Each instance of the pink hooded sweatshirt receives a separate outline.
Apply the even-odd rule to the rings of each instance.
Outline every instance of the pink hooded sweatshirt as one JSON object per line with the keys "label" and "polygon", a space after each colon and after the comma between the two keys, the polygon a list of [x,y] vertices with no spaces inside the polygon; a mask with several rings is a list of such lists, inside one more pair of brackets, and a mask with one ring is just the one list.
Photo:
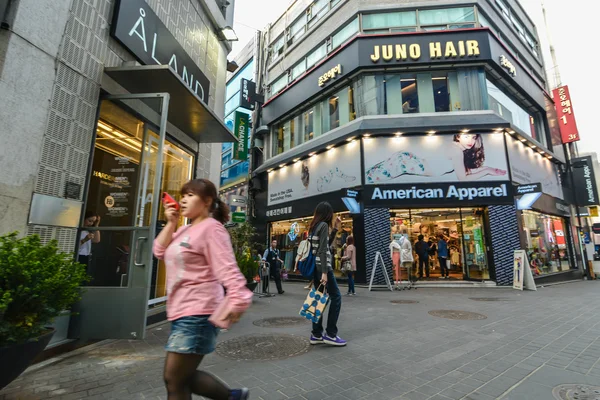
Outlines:
{"label": "pink hooded sweatshirt", "polygon": [[167,270],[167,318],[171,321],[187,316],[202,315],[209,315],[213,313],[224,299],[224,286],[233,311],[242,312],[246,310],[251,303],[253,293],[246,288],[246,280],[238,268],[233,251],[229,234],[223,225],[218,221],[212,218],[208,218],[195,225],[189,225],[181,227],[174,233],[170,244],[166,248],[154,240],[153,251],[157,259],[164,259]]}

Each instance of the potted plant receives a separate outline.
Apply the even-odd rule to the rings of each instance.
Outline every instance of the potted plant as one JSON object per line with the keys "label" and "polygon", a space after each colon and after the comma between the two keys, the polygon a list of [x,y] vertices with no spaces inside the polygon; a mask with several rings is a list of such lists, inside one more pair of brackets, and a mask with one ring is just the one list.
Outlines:
{"label": "potted plant", "polygon": [[256,235],[256,230],[250,223],[246,221],[235,226],[229,229],[234,252],[238,266],[246,279],[248,288],[253,291],[256,287],[258,283],[255,278],[258,275],[259,267],[258,261],[252,253],[252,250],[255,246],[254,239]]}
{"label": "potted plant", "polygon": [[64,310],[80,299],[80,287],[88,278],[85,271],[85,266],[76,262],[71,254],[61,252],[55,239],[44,246],[37,235],[18,238],[17,233],[0,236],[0,360],[11,360],[0,364],[0,390],[22,373],[51,340],[54,330],[47,327]]}

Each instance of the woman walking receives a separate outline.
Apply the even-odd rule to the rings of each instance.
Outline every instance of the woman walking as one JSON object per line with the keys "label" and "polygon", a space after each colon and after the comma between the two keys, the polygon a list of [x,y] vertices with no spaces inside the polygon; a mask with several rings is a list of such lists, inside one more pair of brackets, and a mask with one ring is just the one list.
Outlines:
{"label": "woman walking", "polygon": [[328,317],[325,333],[323,331],[323,316],[319,319],[318,323],[313,323],[310,341],[312,345],[322,344],[323,343],[335,346],[346,346],[346,341],[337,336],[338,331],[337,324],[341,308],[341,294],[334,275],[332,267],[332,257],[329,245],[329,230],[333,221],[333,210],[330,204],[326,202],[322,202],[317,205],[314,214],[313,219],[309,227],[309,232],[311,232],[311,247],[315,256],[316,266],[314,274],[314,284],[317,288],[321,285],[325,286],[326,291],[330,298]]}
{"label": "woman walking", "polygon": [[[226,301],[231,310],[226,320],[236,323],[251,303],[252,293],[245,286],[246,282],[236,263],[229,235],[223,225],[229,218],[229,209],[217,196],[217,192],[213,183],[202,178],[187,182],[181,189],[181,214],[191,220],[191,224],[177,229],[179,213],[174,205],[167,205],[165,213],[167,224],[154,241],[154,253],[159,260],[164,258],[167,268],[167,315],[172,324],[171,334],[166,345],[167,352],[164,370],[164,378],[169,400],[191,400],[193,394],[219,400],[239,400],[248,398],[248,390],[244,388],[232,390],[212,375],[197,369],[204,356],[214,351],[218,329],[207,320],[221,302]],[[224,298],[223,285],[228,293]]]}
{"label": "woman walking", "polygon": [[347,245],[342,260],[343,263],[347,263],[350,268],[345,270],[347,275],[348,281],[348,291],[347,295],[356,295],[355,291],[354,282],[354,274],[356,270],[356,249],[354,245],[354,239],[352,235],[347,237],[346,242]]}

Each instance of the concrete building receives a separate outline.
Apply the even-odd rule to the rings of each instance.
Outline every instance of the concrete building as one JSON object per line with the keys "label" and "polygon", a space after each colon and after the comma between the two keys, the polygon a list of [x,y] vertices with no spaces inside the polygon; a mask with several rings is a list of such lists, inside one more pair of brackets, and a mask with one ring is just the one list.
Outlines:
{"label": "concrete building", "polygon": [[[565,192],[567,161],[572,149],[562,144],[553,101],[549,93],[535,26],[517,0],[388,1],[384,0],[298,0],[266,31],[264,59],[266,98],[259,124],[270,128],[255,137],[262,140],[265,160],[254,169],[250,189],[255,206],[252,211],[266,243],[271,236],[280,240],[286,268],[291,269],[297,248],[318,202],[329,201],[344,223],[336,239],[334,259],[338,275],[343,244],[347,236],[353,235],[358,248],[358,283],[384,283],[383,274],[373,272],[374,264],[384,264],[392,277],[397,259],[390,247],[393,241],[408,240],[414,247],[420,234],[436,245],[441,235],[450,249],[443,260],[433,251],[421,261],[430,264],[431,272],[421,271],[433,280],[472,282],[494,285],[509,285],[513,283],[514,250],[525,249],[536,282],[581,278],[582,264],[577,231],[572,216],[571,187]],[[515,202],[514,187],[535,184],[540,194],[535,203]]]}
{"label": "concrete building", "polygon": [[[234,0],[126,0],[1,0],[0,5],[0,135],[2,142],[0,149],[0,234],[18,230],[23,234],[39,234],[45,242],[56,238],[64,251],[76,253],[80,261],[87,264],[92,280],[79,307],[80,315],[70,323],[70,338],[143,338],[147,316],[164,319],[165,285],[165,267],[151,256],[152,240],[162,225],[161,192],[176,196],[183,183],[192,177],[205,178],[218,182],[221,143],[236,140],[223,123],[227,57],[231,49],[227,35],[232,25]],[[84,240],[90,232],[94,234],[92,245]]]}

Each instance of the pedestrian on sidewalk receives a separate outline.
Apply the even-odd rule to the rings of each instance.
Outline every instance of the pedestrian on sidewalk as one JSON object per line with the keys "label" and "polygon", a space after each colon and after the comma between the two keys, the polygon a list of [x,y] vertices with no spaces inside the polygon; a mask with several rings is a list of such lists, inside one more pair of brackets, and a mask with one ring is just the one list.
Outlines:
{"label": "pedestrian on sidewalk", "polygon": [[430,273],[429,268],[429,248],[428,243],[424,241],[424,237],[422,234],[418,236],[418,240],[414,248],[418,256],[419,260],[419,279],[423,279],[423,269],[425,268],[426,277],[429,278]]}
{"label": "pedestrian on sidewalk", "polygon": [[[325,332],[323,332],[323,316],[319,319],[318,323],[313,323],[312,328],[312,334],[310,338],[310,343],[314,345],[323,343],[335,346],[346,346],[346,341],[337,336],[338,330],[337,323],[341,309],[341,294],[334,275],[332,265],[332,256],[328,239],[329,235],[329,230],[333,221],[333,210],[330,204],[326,202],[322,202],[317,205],[314,214],[313,219],[309,227],[309,232],[311,232],[311,248],[315,257],[314,285],[318,288],[320,284],[325,287],[326,291],[330,298],[327,326]],[[341,222],[338,217],[335,222],[336,228]]]}
{"label": "pedestrian on sidewalk", "polygon": [[346,240],[346,246],[344,254],[342,258],[342,263],[347,263],[349,270],[347,267],[346,272],[348,280],[348,291],[347,295],[356,295],[355,291],[354,280],[354,274],[356,271],[356,248],[354,245],[354,239],[352,235],[349,235]]}
{"label": "pedestrian on sidewalk", "polygon": [[[191,224],[176,229],[180,214],[175,204],[166,205],[165,215],[167,223],[154,242],[153,250],[156,257],[165,260],[167,271],[167,316],[172,323],[170,336],[165,347],[167,352],[164,369],[164,378],[169,400],[190,400],[193,394],[216,400],[241,400],[249,398],[249,391],[245,388],[232,390],[211,374],[197,369],[204,356],[214,351],[219,330],[207,320],[221,302],[227,301],[231,311],[226,319],[233,323],[237,322],[251,303],[252,293],[246,287],[246,280],[237,266],[229,235],[223,224],[229,220],[229,207],[218,198],[215,185],[207,179],[196,179],[188,182],[181,188],[181,215],[191,220]],[[227,290],[225,297],[223,287]]]}
{"label": "pedestrian on sidewalk", "polygon": [[269,262],[270,270],[270,274],[271,278],[275,281],[278,292],[280,295],[286,292],[282,289],[281,276],[281,267],[283,264],[283,260],[281,260],[280,255],[279,249],[277,249],[277,240],[273,239],[271,242],[271,246],[265,252],[263,256],[263,261]]}
{"label": "pedestrian on sidewalk", "polygon": [[438,259],[440,264],[441,274],[441,279],[449,279],[449,271],[447,266],[448,252],[448,247],[447,242],[443,234],[439,234],[439,238],[437,248]]}

